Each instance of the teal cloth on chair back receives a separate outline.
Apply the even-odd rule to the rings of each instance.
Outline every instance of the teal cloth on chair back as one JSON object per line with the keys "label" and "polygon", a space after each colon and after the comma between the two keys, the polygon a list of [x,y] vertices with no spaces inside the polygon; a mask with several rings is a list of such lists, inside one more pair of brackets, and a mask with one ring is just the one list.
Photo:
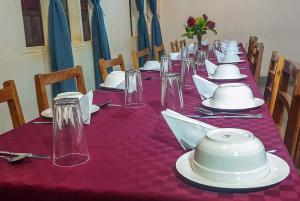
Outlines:
{"label": "teal cloth on chair back", "polygon": [[[60,0],[50,0],[49,6],[48,21],[48,29],[49,47],[51,67],[51,71],[56,71],[63,70],[69,68],[74,67],[73,56],[72,51],[70,34],[67,19],[62,5]],[[69,91],[76,91],[76,84],[74,79],[69,80],[58,83],[52,85],[52,94],[54,98],[58,93]]]}
{"label": "teal cloth on chair back", "polygon": [[[96,87],[97,89],[102,82],[103,82],[102,77],[102,76],[99,65],[99,60],[100,58],[104,58],[106,60],[111,58],[109,44],[106,30],[103,16],[103,12],[101,7],[100,4],[100,0],[91,0],[92,3],[94,7],[92,15],[92,33],[93,55],[94,61],[95,81]],[[112,69],[108,69],[109,73]]]}
{"label": "teal cloth on chair back", "polygon": [[[139,13],[138,24],[138,51],[146,49],[144,48],[149,48],[150,51],[150,48],[149,38],[146,21],[144,14],[144,0],[136,0],[136,6]],[[139,57],[139,63],[140,67],[145,65],[146,59],[145,57],[141,57],[140,59]]]}
{"label": "teal cloth on chair back", "polygon": [[154,49],[153,51],[154,45],[159,46],[162,44],[162,38],[160,24],[158,19],[157,10],[157,0],[149,0],[150,9],[152,13],[153,17],[152,16],[151,30],[152,38],[151,42],[152,48],[152,58],[154,58]]}

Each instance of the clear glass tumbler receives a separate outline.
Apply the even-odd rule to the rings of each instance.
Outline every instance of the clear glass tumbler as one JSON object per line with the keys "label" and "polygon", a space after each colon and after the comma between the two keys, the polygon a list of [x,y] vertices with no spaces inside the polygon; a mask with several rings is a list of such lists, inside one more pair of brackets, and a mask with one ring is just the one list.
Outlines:
{"label": "clear glass tumbler", "polygon": [[181,57],[181,61],[182,61],[187,58],[188,58],[188,48],[185,46],[184,46],[180,49]]}
{"label": "clear glass tumbler", "polygon": [[194,86],[195,86],[193,80],[192,76],[196,74],[196,71],[195,62],[193,58],[186,58],[186,59],[182,61],[181,70],[181,82],[183,87],[186,88],[190,88]]}
{"label": "clear glass tumbler", "polygon": [[160,72],[160,77],[162,77],[164,73],[171,72],[172,70],[172,65],[170,56],[165,56],[165,55],[161,57],[161,61]]}
{"label": "clear glass tumbler", "polygon": [[143,93],[143,88],[141,76],[141,72],[138,70],[133,69],[131,70],[126,70],[125,73],[125,107],[132,108],[137,108],[145,106]]}
{"label": "clear glass tumbler", "polygon": [[214,49],[219,51],[222,52],[221,45],[221,44],[220,40],[214,40]]}
{"label": "clear glass tumbler", "polygon": [[182,113],[183,113],[184,106],[182,88],[180,79],[180,75],[177,73],[165,73],[162,79],[161,92],[161,104],[164,110],[165,109],[170,109],[177,112]]}
{"label": "clear glass tumbler", "polygon": [[82,118],[79,101],[77,98],[61,98],[53,101],[53,161],[54,165],[63,167],[67,167],[79,165],[84,163],[88,161],[90,157],[89,155],[87,143],[86,138],[84,131]]}
{"label": "clear glass tumbler", "polygon": [[201,69],[201,68],[205,66],[205,60],[208,59],[207,53],[203,50],[198,50],[196,54],[196,63],[195,61],[196,65],[196,69],[197,71]]}
{"label": "clear glass tumbler", "polygon": [[215,54],[215,49],[214,44],[210,44],[208,45],[207,54],[208,58],[215,58],[216,57]]}

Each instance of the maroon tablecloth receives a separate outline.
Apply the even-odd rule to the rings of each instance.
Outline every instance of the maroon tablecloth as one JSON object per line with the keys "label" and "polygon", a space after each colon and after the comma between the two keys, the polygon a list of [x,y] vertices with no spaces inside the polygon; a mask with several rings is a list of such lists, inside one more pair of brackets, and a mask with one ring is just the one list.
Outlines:
{"label": "maroon tablecloth", "polygon": [[[250,112],[266,114],[264,119],[207,119],[203,121],[218,127],[235,127],[250,130],[264,143],[266,150],[273,149],[277,150],[276,154],[286,160],[290,166],[291,172],[287,179],[272,187],[255,192],[241,193],[216,192],[212,189],[196,187],[179,178],[176,172],[175,163],[178,157],[184,153],[180,146],[161,116],[160,99],[160,80],[143,80],[145,95],[146,106],[138,109],[129,109],[122,107],[108,107],[92,115],[92,124],[85,127],[91,159],[85,164],[77,167],[63,168],[54,166],[51,160],[39,159],[27,159],[17,164],[9,164],[5,161],[0,161],[0,200],[37,200],[50,201],[104,200],[109,201],[113,200],[132,201],[136,200],[187,201],[199,200],[212,201],[220,200],[261,201],[267,200],[274,201],[295,201],[300,199],[300,182],[287,151],[265,106],[259,108]],[[52,155],[52,126],[44,124],[34,124],[30,122],[22,127],[8,132],[0,136],[0,150],[5,150],[19,152],[29,152]],[[112,99],[115,104],[123,104],[124,98],[124,92],[95,91],[94,103],[101,103],[107,99]],[[200,99],[198,91],[194,90],[184,91],[185,111],[193,114],[193,106],[200,106]],[[248,68],[241,71],[249,76],[243,81],[251,85],[255,96],[261,96]],[[158,77],[159,73],[149,73],[143,73],[143,77],[151,76]],[[250,63],[246,62],[238,66],[248,67]]]}

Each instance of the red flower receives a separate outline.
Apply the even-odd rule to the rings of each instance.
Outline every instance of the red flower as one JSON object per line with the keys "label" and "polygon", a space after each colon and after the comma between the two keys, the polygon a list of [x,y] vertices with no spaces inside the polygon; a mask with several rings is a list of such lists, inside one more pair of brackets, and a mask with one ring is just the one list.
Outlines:
{"label": "red flower", "polygon": [[195,18],[190,16],[187,21],[188,26],[190,27],[194,27],[196,23],[196,22]]}
{"label": "red flower", "polygon": [[203,14],[203,18],[206,22],[208,19],[208,18],[206,14]]}
{"label": "red flower", "polygon": [[211,29],[215,28],[215,22],[211,21],[210,21],[207,22],[207,26],[210,30]]}

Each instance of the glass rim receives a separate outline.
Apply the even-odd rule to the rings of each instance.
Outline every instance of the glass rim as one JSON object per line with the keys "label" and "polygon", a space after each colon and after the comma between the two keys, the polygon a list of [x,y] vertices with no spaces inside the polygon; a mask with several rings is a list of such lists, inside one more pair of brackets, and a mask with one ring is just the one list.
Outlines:
{"label": "glass rim", "polygon": [[79,104],[79,99],[77,98],[61,98],[53,100],[53,105],[68,105],[75,104]]}
{"label": "glass rim", "polygon": [[168,72],[166,73],[165,73],[161,76],[164,78],[165,77],[169,78],[170,77],[178,77],[176,76],[180,77],[180,75],[181,74],[172,72]]}
{"label": "glass rim", "polygon": [[140,70],[138,69],[129,69],[124,72],[126,73],[132,74],[135,73],[140,73]]}

